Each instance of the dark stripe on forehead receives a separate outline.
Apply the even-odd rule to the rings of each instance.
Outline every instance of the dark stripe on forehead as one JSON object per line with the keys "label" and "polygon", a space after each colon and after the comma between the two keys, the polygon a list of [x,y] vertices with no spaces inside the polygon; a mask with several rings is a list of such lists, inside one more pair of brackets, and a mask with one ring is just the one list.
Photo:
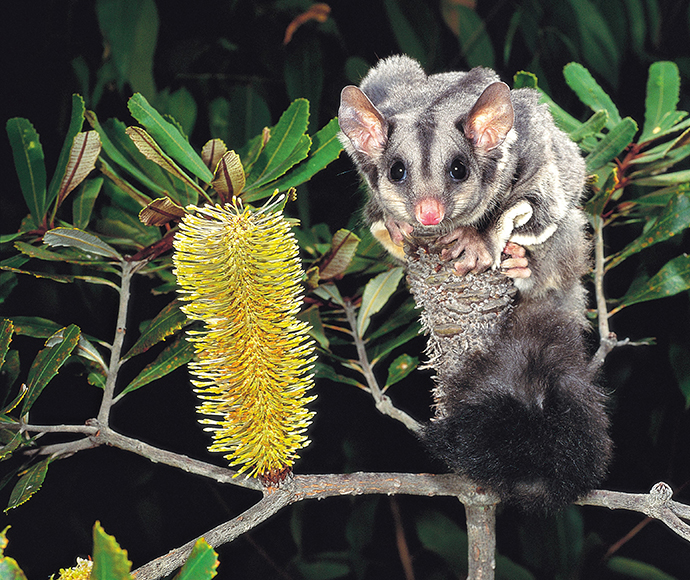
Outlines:
{"label": "dark stripe on forehead", "polygon": [[436,123],[429,112],[416,122],[417,135],[421,159],[421,172],[424,177],[431,177],[431,152],[436,131]]}

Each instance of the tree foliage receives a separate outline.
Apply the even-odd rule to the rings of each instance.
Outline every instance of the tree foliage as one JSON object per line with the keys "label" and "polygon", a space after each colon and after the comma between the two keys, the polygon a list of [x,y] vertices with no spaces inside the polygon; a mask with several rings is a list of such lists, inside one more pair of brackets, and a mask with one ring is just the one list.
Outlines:
{"label": "tree foliage", "polygon": [[[687,231],[690,224],[690,121],[684,88],[689,60],[661,58],[662,28],[673,14],[656,2],[519,2],[502,11],[454,2],[385,1],[371,19],[367,7],[340,8],[307,2],[235,2],[198,16],[207,28],[204,45],[183,34],[176,60],[170,53],[170,13],[152,0],[98,0],[93,12],[108,56],[96,61],[77,53],[70,64],[77,85],[60,137],[62,145],[46,147],[40,123],[11,113],[5,127],[17,177],[3,194],[10,209],[0,237],[0,458],[7,519],[21,530],[20,518],[56,483],[92,470],[83,450],[110,445],[222,481],[227,477],[239,499],[217,500],[219,483],[211,482],[183,500],[236,514],[256,502],[257,480],[201,462],[207,442],[196,425],[186,366],[195,353],[185,336],[199,329],[185,317],[177,298],[171,251],[180,222],[205,204],[225,204],[238,199],[251,210],[279,191],[302,254],[306,295],[300,317],[318,346],[316,420],[308,435],[314,442],[294,468],[298,485],[300,471],[434,471],[410,435],[427,416],[429,376],[416,369],[424,359],[417,314],[403,283],[403,269],[388,261],[358,218],[353,176],[340,156],[337,121],[332,118],[341,86],[358,79],[383,51],[403,51],[421,60],[428,71],[479,65],[499,68],[516,87],[538,87],[559,125],[581,146],[590,176],[587,204],[596,249],[592,279],[592,315],[606,358],[618,459],[607,487],[644,491],[663,478],[680,490],[690,478],[686,463],[690,398]],[[300,502],[260,533],[280,547],[264,558],[260,570],[277,567],[293,578],[368,578],[413,569],[419,577],[456,577],[467,571],[467,536],[455,504],[368,495],[359,499],[330,500],[326,518]],[[638,520],[574,506],[549,520],[532,520],[506,509],[501,516],[507,539],[498,543],[496,578],[583,577],[676,578],[690,554],[680,539],[658,535],[673,546],[668,564],[654,557],[657,536],[640,540],[638,552],[617,542]],[[130,557],[96,522],[90,545],[73,549],[72,557],[92,555],[94,577],[130,577]],[[218,561],[211,545],[202,539],[190,542],[179,578],[205,579],[215,576]],[[182,527],[173,542],[136,549],[135,568],[200,533]],[[159,510],[173,510],[153,493],[123,519],[165,521]],[[0,566],[20,579],[21,568],[54,571],[71,563],[17,561],[1,553]],[[222,548],[219,561],[251,570],[256,558]],[[164,418],[150,432],[147,414],[190,417],[176,440],[176,427]],[[74,537],[74,523],[32,521],[33,528],[66,526]],[[117,462],[126,473],[134,456],[118,451]],[[206,531],[218,522],[204,513],[195,526]],[[101,504],[110,500],[105,486],[94,493]],[[371,405],[408,428],[371,413]],[[164,399],[186,402],[172,413]],[[159,466],[151,466],[140,477],[153,479]],[[9,550],[23,542],[9,531]],[[215,19],[229,22],[227,31],[216,28]],[[624,68],[631,61],[647,75]],[[358,49],[345,48],[364,35]],[[357,495],[356,486],[341,493]]]}

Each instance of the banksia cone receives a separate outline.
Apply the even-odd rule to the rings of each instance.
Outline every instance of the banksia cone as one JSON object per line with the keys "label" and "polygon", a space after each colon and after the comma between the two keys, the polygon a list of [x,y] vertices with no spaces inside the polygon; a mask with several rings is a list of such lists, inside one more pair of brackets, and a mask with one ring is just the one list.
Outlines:
{"label": "banksia cone", "polygon": [[417,306],[421,311],[420,317],[423,330],[428,337],[426,352],[429,360],[424,367],[436,370],[434,394],[435,417],[440,419],[446,415],[446,398],[445,385],[451,382],[445,378],[455,376],[474,353],[491,348],[491,344],[514,305],[514,298],[517,292],[511,279],[498,271],[490,270],[477,274],[467,274],[461,277],[455,273],[452,261],[442,260],[440,256],[441,248],[422,239],[409,239],[406,245],[406,260],[407,278]]}
{"label": "banksia cone", "polygon": [[258,210],[244,209],[236,203],[223,206],[196,208],[183,219],[174,243],[175,253],[173,258],[181,296],[188,303],[181,308],[189,319],[203,321],[205,329],[187,333],[196,350],[196,360],[188,365],[196,379],[192,381],[202,402],[197,411],[206,417],[200,420],[214,436],[209,451],[225,453],[232,466],[242,464],[240,470],[269,482],[279,482],[290,470],[299,450],[309,444],[305,432],[314,414],[305,407],[314,398],[305,395],[313,385],[314,342],[308,335],[308,325],[296,318],[300,308],[302,271],[297,245],[289,224],[275,207],[267,206]]}

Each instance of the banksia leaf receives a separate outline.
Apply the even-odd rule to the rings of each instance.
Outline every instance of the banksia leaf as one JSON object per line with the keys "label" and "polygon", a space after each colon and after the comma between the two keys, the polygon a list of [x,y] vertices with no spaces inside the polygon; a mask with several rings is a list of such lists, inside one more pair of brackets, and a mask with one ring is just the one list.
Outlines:
{"label": "banksia leaf", "polygon": [[187,333],[198,358],[188,366],[196,379],[192,381],[202,402],[198,409],[204,417],[201,421],[214,436],[209,451],[225,453],[232,466],[242,464],[240,471],[267,481],[280,481],[298,457],[297,451],[309,444],[305,432],[314,414],[305,407],[313,398],[306,394],[313,385],[314,342],[308,336],[308,325],[296,318],[300,308],[302,271],[297,246],[288,222],[270,205],[254,212],[235,204],[231,205],[196,208],[184,217],[174,243],[175,253],[173,258],[181,296],[188,303],[181,307],[189,319],[204,321],[205,329]]}

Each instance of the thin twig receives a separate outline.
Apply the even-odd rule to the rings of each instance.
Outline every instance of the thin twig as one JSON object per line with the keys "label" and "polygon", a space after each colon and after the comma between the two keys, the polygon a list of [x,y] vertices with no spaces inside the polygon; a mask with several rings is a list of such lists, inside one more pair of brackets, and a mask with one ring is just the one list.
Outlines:
{"label": "thin twig", "polygon": [[604,289],[605,261],[603,230],[604,226],[602,217],[599,215],[592,216],[594,233],[594,279],[595,295],[597,310],[598,328],[600,340],[600,345],[590,364],[593,370],[598,370],[603,364],[606,357],[618,344],[616,335],[610,331],[608,320],[609,316]]}
{"label": "thin twig", "polygon": [[164,450],[147,444],[139,440],[127,437],[107,427],[101,427],[97,434],[92,436],[91,440],[98,444],[104,444],[137,454],[146,458],[155,463],[160,463],[181,469],[185,471],[213,479],[220,483],[228,483],[238,486],[258,490],[263,490],[263,486],[257,479],[248,477],[230,469],[221,467],[191,458],[187,456]]}
{"label": "thin twig", "polygon": [[122,272],[119,293],[119,302],[115,336],[113,340],[105,386],[98,415],[98,422],[102,425],[107,425],[109,421],[110,411],[113,403],[114,393],[120,367],[122,363],[121,358],[122,348],[126,332],[126,324],[131,280],[141,263],[124,261],[121,264]]}
{"label": "thin twig", "polygon": [[354,343],[356,348],[360,370],[365,379],[378,411],[393,418],[401,422],[411,431],[416,434],[421,434],[422,428],[420,423],[403,411],[395,407],[389,397],[385,395],[379,385],[368,357],[363,339],[357,331],[356,307],[350,301],[346,300],[344,310],[349,325],[351,329]]}

